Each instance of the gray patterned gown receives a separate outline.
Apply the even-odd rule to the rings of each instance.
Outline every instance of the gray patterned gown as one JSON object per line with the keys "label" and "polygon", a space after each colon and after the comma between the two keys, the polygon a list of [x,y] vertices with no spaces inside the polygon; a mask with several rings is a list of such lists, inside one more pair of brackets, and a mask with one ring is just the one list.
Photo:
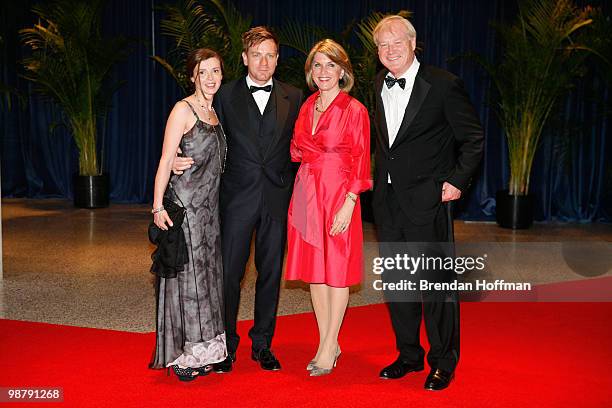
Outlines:
{"label": "gray patterned gown", "polygon": [[223,316],[223,283],[219,214],[219,195],[220,177],[223,170],[226,148],[225,136],[220,125],[212,126],[200,120],[193,107],[189,105],[197,119],[193,128],[183,135],[180,145],[183,155],[193,158],[195,163],[181,175],[172,175],[166,193],[174,202],[186,208],[186,216],[182,225],[189,255],[189,262],[176,278],[170,279],[159,278],[157,294],[157,331],[155,355],[151,364],[151,368],[161,368],[177,364],[181,367],[202,367],[224,360],[227,355]]}

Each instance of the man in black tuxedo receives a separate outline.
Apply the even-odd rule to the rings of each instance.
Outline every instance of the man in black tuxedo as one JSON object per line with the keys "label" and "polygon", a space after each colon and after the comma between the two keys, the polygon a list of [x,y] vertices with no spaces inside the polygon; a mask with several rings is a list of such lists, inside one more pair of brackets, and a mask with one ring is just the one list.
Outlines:
{"label": "man in black tuxedo", "polygon": [[228,145],[226,168],[222,180],[220,202],[222,226],[222,243],[224,274],[225,323],[229,358],[215,368],[219,373],[231,370],[239,340],[236,330],[236,325],[242,280],[250,253],[251,239],[255,231],[255,264],[257,272],[254,319],[254,325],[249,332],[252,343],[252,358],[260,363],[262,369],[279,370],[281,365],[271,351],[271,346],[275,325],[286,237],[286,219],[293,181],[289,150],[294,125],[302,99],[302,91],[272,78],[277,64],[279,43],[277,37],[265,27],[254,27],[243,35],[243,61],[249,74],[222,86],[215,97],[215,108],[226,134]]}
{"label": "man in black tuxedo", "polygon": [[[375,123],[377,128],[376,171],[373,204],[381,251],[383,243],[413,242],[426,243],[453,242],[450,202],[458,199],[466,189],[481,159],[483,148],[483,132],[480,122],[459,78],[446,71],[422,64],[415,58],[416,32],[409,21],[399,16],[387,16],[374,29],[374,39],[378,49],[379,59],[386,68],[375,79],[377,106]],[[425,389],[438,390],[446,388],[452,379],[459,356],[459,307],[456,293],[423,293],[417,302],[404,299],[387,300],[399,354],[396,361],[381,371],[380,377],[386,379],[400,378],[409,372],[420,371],[424,368],[424,351],[419,342],[421,318],[423,314],[430,346],[428,358],[431,371],[425,383]]]}
{"label": "man in black tuxedo", "polygon": [[223,127],[228,143],[225,171],[222,177],[220,197],[222,248],[224,279],[225,322],[228,358],[214,367],[215,372],[230,372],[235,361],[239,338],[236,327],[242,280],[250,253],[251,240],[255,231],[255,264],[257,272],[254,319],[254,325],[249,332],[252,343],[252,357],[264,370],[278,370],[282,367],[270,349],[274,332],[286,238],[286,221],[293,180],[289,149],[294,125],[303,97],[302,92],[294,87],[272,78],[277,64],[279,43],[276,35],[265,27],[254,27],[243,34],[243,63],[247,67],[248,75],[223,85],[215,96],[213,106]]}

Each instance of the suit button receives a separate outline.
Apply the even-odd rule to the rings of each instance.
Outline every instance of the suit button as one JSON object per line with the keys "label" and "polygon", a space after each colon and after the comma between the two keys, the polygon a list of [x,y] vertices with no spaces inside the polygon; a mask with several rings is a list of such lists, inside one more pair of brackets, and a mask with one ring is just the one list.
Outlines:
{"label": "suit button", "polygon": [[390,160],[395,160],[395,157],[391,157]]}

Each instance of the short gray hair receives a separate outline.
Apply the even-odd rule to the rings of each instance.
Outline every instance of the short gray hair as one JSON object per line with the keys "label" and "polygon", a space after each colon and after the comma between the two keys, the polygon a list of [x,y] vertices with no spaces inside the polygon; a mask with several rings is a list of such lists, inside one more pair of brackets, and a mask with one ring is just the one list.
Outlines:
{"label": "short gray hair", "polygon": [[388,15],[381,19],[373,30],[373,39],[376,45],[378,45],[377,37],[378,33],[382,30],[384,26],[391,23],[396,21],[403,25],[410,39],[416,39],[416,31],[414,27],[411,22],[407,19],[399,15]]}

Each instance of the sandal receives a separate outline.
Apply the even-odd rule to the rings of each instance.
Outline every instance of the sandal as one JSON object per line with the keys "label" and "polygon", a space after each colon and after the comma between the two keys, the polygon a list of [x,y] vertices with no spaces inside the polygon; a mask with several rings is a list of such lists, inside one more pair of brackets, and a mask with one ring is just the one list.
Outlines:
{"label": "sandal", "polygon": [[177,365],[172,365],[172,369],[181,382],[182,381],[186,382],[195,380],[198,376],[207,374],[209,373],[203,374],[204,370],[200,370],[189,367],[185,368],[181,368]]}

